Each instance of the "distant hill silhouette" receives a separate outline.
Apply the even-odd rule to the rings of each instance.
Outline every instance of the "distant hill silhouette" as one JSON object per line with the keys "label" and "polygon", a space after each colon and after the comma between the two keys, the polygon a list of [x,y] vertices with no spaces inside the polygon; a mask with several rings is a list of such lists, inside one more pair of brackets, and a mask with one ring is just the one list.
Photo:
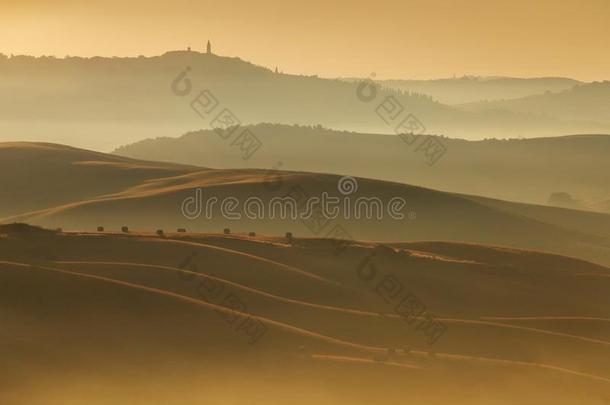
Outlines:
{"label": "distant hill silhouette", "polygon": [[502,100],[469,104],[463,106],[469,110],[481,112],[495,110],[509,111],[519,114],[523,113],[567,120],[583,120],[610,123],[610,81],[604,81],[577,85],[569,89],[561,91],[529,96],[512,100]]}
{"label": "distant hill silhouette", "polygon": [[[429,96],[407,93],[391,88],[379,89],[374,101],[364,102],[356,96],[357,84],[340,80],[277,73],[239,59],[188,51],[172,51],[160,56],[127,58],[77,57],[62,58],[17,56],[0,60],[0,123],[0,131],[15,140],[53,141],[102,150],[109,150],[121,144],[152,136],[172,136],[207,126],[214,117],[204,120],[188,105],[202,90],[209,89],[218,102],[218,111],[227,107],[244,124],[271,122],[290,124],[321,125],[334,128],[368,132],[395,133],[396,121],[387,123],[374,111],[387,96],[394,95],[406,113],[414,114],[423,124],[427,133],[473,138],[492,136],[546,136],[561,133],[594,133],[610,131],[610,124],[605,124],[503,111],[465,111],[432,100]],[[192,88],[189,96],[176,96],[171,90],[171,83],[188,67]]]}
{"label": "distant hill silhouette", "polygon": [[548,91],[555,92],[570,89],[581,82],[567,78],[522,78],[500,77],[481,77],[465,76],[458,78],[439,79],[429,80],[385,80],[379,81],[380,84],[405,91],[426,94],[443,103],[451,105],[483,101],[489,101],[518,98],[535,95],[542,94]]}
{"label": "distant hill silhouette", "polygon": [[588,135],[530,139],[468,141],[459,139],[444,138],[440,139],[448,151],[435,165],[430,168],[425,155],[414,146],[410,146],[397,136],[343,132],[317,127],[302,127],[266,124],[248,127],[264,144],[249,160],[243,160],[242,155],[213,131],[207,130],[189,133],[179,138],[167,138],[149,139],[119,148],[114,153],[132,158],[172,162],[218,168],[249,168],[297,170],[326,173],[349,174],[424,186],[442,190],[546,205],[549,197],[554,192],[565,191],[581,202],[579,208],[610,212],[601,201],[609,201],[610,167],[607,152],[610,148],[610,135]]}

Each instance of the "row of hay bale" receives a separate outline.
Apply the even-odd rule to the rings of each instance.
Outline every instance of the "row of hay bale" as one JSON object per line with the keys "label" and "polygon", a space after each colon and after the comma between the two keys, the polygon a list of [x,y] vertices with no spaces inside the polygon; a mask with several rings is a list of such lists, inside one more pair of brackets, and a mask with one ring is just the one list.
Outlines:
{"label": "row of hay bale", "polygon": [[[120,230],[124,233],[129,233],[129,227],[125,226],[122,226]],[[105,230],[106,229],[102,226],[98,226],[97,228],[97,232],[104,232]],[[158,235],[162,235],[164,234],[164,230],[163,229],[159,229],[155,231]],[[184,233],[188,231],[184,228],[178,228],[177,231],[179,233]]]}
{"label": "row of hay bale", "polygon": [[[129,226],[121,226],[121,232],[125,233],[129,233]],[[285,236],[289,241],[293,239],[293,234],[290,232],[286,232]],[[162,236],[164,235],[164,229],[157,229],[156,232],[157,235]],[[188,231],[184,228],[177,228],[177,233],[185,233]],[[97,232],[105,232],[105,228],[102,226],[97,226]],[[226,234],[231,234],[230,228],[224,228],[223,233]],[[255,237],[257,233],[253,232],[249,232],[248,235],[251,237]]]}

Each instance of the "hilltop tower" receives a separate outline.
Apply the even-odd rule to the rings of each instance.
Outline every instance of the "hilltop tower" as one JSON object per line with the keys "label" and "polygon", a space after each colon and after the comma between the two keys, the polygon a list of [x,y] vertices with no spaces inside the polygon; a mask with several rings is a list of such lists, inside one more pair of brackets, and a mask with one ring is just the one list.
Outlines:
{"label": "hilltop tower", "polygon": [[207,54],[212,54],[211,43],[208,39],[207,44]]}

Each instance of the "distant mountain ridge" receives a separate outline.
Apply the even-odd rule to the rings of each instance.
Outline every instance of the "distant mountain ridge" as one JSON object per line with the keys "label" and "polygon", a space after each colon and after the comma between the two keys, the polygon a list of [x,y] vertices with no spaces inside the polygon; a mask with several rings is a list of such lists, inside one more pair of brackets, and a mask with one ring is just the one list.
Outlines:
{"label": "distant mountain ridge", "polygon": [[[561,133],[597,133],[610,132],[610,124],[587,120],[574,120],[505,111],[468,111],[437,102],[428,97],[382,86],[378,88],[374,98],[364,100],[358,97],[358,84],[335,79],[277,73],[240,59],[189,51],[171,51],[160,56],[127,58],[62,58],[17,56],[0,60],[0,134],[19,134],[19,140],[53,141],[102,150],[110,150],[118,145],[152,136],[176,135],[208,126],[218,112],[204,119],[192,110],[190,105],[201,91],[208,90],[217,101],[219,110],[229,109],[241,124],[268,122],[323,126],[354,131],[393,134],[404,115],[413,114],[422,124],[426,133],[474,139],[491,136],[546,136]],[[171,85],[183,71],[192,85],[190,93],[180,96],[173,92]],[[392,112],[392,120],[380,116],[380,109],[387,112],[388,106],[381,107],[381,103],[391,95],[399,105]]]}
{"label": "distant mountain ridge", "polygon": [[462,106],[470,111],[476,111],[481,112],[495,110],[509,111],[517,114],[526,113],[555,118],[571,120],[592,120],[600,122],[610,122],[610,81],[603,81],[576,85],[570,89],[525,97],[509,100],[500,100],[467,104]]}
{"label": "distant mountain ridge", "polygon": [[541,94],[548,92],[556,92],[570,89],[577,85],[583,83],[573,79],[557,77],[529,78],[495,77],[485,77],[466,76],[458,78],[454,78],[427,80],[380,80],[379,84],[409,92],[415,92],[429,95],[440,102],[453,105],[484,101],[491,101],[505,99],[512,99]]}

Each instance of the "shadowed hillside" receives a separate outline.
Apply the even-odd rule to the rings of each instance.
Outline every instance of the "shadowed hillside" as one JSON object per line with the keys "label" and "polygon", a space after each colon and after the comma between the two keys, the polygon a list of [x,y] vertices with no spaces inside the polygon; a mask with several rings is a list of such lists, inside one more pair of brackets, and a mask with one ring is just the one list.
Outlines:
{"label": "shadowed hillside", "polygon": [[[34,211],[18,205],[11,207],[12,215],[5,215],[4,222],[22,221],[54,228],[94,230],[99,226],[117,230],[126,225],[135,230],[175,229],[181,227],[196,231],[217,231],[226,227],[245,232],[280,234],[287,232],[305,236],[333,236],[348,239],[383,240],[443,240],[501,245],[546,251],[578,257],[606,264],[610,263],[610,216],[579,211],[517,204],[443,192],[409,185],[362,178],[353,179],[357,186],[352,195],[346,195],[340,190],[341,177],[336,175],[252,169],[211,169],[179,167],[177,173],[153,170],[140,180],[111,191],[94,195],[76,196],[68,202],[53,203]],[[287,208],[284,214],[271,208],[253,216],[244,209],[249,198],[256,197],[265,207],[272,207],[271,200],[289,197],[298,202],[302,197],[320,197],[324,193],[333,198],[339,198],[340,204],[336,218],[302,219],[303,207]],[[27,166],[12,168],[11,179],[25,179],[32,200],[37,201],[38,183],[65,184],[61,187],[70,187],[70,183],[63,183],[67,175],[61,172],[52,178],[50,169],[46,177],[34,178]],[[93,172],[88,180],[89,192],[110,189],[122,172],[130,173],[135,162],[125,166],[111,165],[112,169]],[[67,149],[78,155],[71,157],[78,162],[64,161],[64,147],[56,146],[47,150],[46,159],[63,161],[63,168],[80,167],[83,161],[88,161],[90,152]],[[387,209],[394,198],[402,198],[406,202],[400,209],[401,218],[389,216]],[[354,203],[359,198],[376,199],[380,202],[371,208],[370,215]],[[235,215],[223,211],[221,202],[228,199],[236,199]],[[207,210],[207,202],[213,199],[220,201]],[[12,156],[20,156],[20,148],[14,146]],[[39,159],[41,172],[45,170],[45,159]],[[159,166],[163,164],[141,162],[137,165]],[[196,205],[185,210],[185,200]],[[99,154],[96,161],[106,161],[105,155]],[[108,160],[119,159],[109,155]],[[186,216],[191,208],[195,212]]]}
{"label": "shadowed hillside", "polygon": [[587,135],[532,139],[469,141],[459,139],[437,138],[446,149],[433,166],[428,166],[432,161],[424,149],[417,150],[424,144],[424,138],[410,145],[398,136],[340,132],[317,127],[295,127],[281,125],[263,124],[249,127],[263,145],[248,160],[244,160],[240,151],[213,131],[202,131],[190,133],[178,138],[149,139],[116,149],[115,154],[134,158],[176,162],[218,168],[250,168],[295,170],[327,173],[348,174],[418,185],[442,190],[545,205],[552,193],[567,192],[576,200],[572,208],[587,209],[610,213],[610,207],[607,202],[610,198],[610,163],[606,155],[610,147],[610,135]]}
{"label": "shadowed hillside", "polygon": [[0,143],[0,216],[7,216],[19,211],[37,210],[78,200],[84,200],[105,194],[117,192],[150,179],[177,175],[194,170],[185,165],[147,162],[53,144],[37,143]]}

